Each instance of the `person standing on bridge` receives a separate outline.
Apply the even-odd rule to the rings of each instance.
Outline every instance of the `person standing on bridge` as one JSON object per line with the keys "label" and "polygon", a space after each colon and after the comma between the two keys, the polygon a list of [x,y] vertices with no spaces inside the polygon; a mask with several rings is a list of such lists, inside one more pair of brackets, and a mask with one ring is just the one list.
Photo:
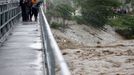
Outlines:
{"label": "person standing on bridge", "polygon": [[26,21],[26,11],[25,0],[20,0],[20,4],[19,2],[20,5],[19,6],[21,7],[22,15],[22,21]]}
{"label": "person standing on bridge", "polygon": [[27,22],[28,21],[30,20],[31,10],[32,4],[31,0],[20,0],[20,4],[22,13],[22,20]]}
{"label": "person standing on bridge", "polygon": [[32,16],[34,16],[35,21],[37,21],[38,13],[39,13],[39,9],[40,5],[44,2],[40,1],[37,1],[35,4],[34,2],[31,8],[32,11],[30,19],[31,19],[32,22]]}

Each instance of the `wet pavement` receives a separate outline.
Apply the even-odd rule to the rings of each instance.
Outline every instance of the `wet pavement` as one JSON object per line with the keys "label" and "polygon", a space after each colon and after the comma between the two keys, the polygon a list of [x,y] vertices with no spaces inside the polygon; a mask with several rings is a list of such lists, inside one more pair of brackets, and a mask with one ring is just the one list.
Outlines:
{"label": "wet pavement", "polygon": [[31,22],[23,23],[22,22],[18,24],[14,29],[7,40],[5,42],[0,48],[0,75],[43,75],[44,71],[43,73],[43,53],[41,49],[41,43],[40,32],[38,23],[29,23]]}

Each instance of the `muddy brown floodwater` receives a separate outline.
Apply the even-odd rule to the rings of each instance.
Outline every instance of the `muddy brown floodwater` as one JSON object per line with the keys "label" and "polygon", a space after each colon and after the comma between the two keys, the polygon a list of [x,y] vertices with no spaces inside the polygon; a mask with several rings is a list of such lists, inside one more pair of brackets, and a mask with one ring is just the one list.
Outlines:
{"label": "muddy brown floodwater", "polygon": [[83,25],[70,25],[69,28],[66,29],[65,32],[61,32],[60,30],[56,30],[54,29],[52,30],[55,37],[60,47],[65,59],[66,60],[72,74],[73,75],[134,75],[134,40],[125,40],[120,36],[116,33],[114,31],[110,26],[107,26],[105,31],[103,30],[99,30]]}

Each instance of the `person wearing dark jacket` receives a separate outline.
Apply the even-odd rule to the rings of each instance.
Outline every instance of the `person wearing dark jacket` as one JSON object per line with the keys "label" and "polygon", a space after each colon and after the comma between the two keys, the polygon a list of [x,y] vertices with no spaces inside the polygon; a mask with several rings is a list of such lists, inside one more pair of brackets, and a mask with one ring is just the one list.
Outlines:
{"label": "person wearing dark jacket", "polygon": [[30,19],[32,20],[32,16],[34,16],[36,22],[37,20],[38,14],[40,5],[44,2],[40,1],[32,5],[31,10],[32,8],[32,11]]}
{"label": "person wearing dark jacket", "polygon": [[29,21],[30,19],[31,9],[32,3],[31,5],[31,0],[20,0],[20,4],[22,13],[22,21]]}
{"label": "person wearing dark jacket", "polygon": [[22,14],[22,21],[26,21],[26,8],[25,1],[24,0],[20,0],[20,3],[19,4],[21,8]]}

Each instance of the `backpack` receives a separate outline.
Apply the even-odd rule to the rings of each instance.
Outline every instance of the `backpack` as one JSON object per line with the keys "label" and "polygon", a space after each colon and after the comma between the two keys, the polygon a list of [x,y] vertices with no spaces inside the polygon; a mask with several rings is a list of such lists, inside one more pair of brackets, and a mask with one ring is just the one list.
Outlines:
{"label": "backpack", "polygon": [[32,0],[32,4],[36,4],[37,2],[37,0]]}

